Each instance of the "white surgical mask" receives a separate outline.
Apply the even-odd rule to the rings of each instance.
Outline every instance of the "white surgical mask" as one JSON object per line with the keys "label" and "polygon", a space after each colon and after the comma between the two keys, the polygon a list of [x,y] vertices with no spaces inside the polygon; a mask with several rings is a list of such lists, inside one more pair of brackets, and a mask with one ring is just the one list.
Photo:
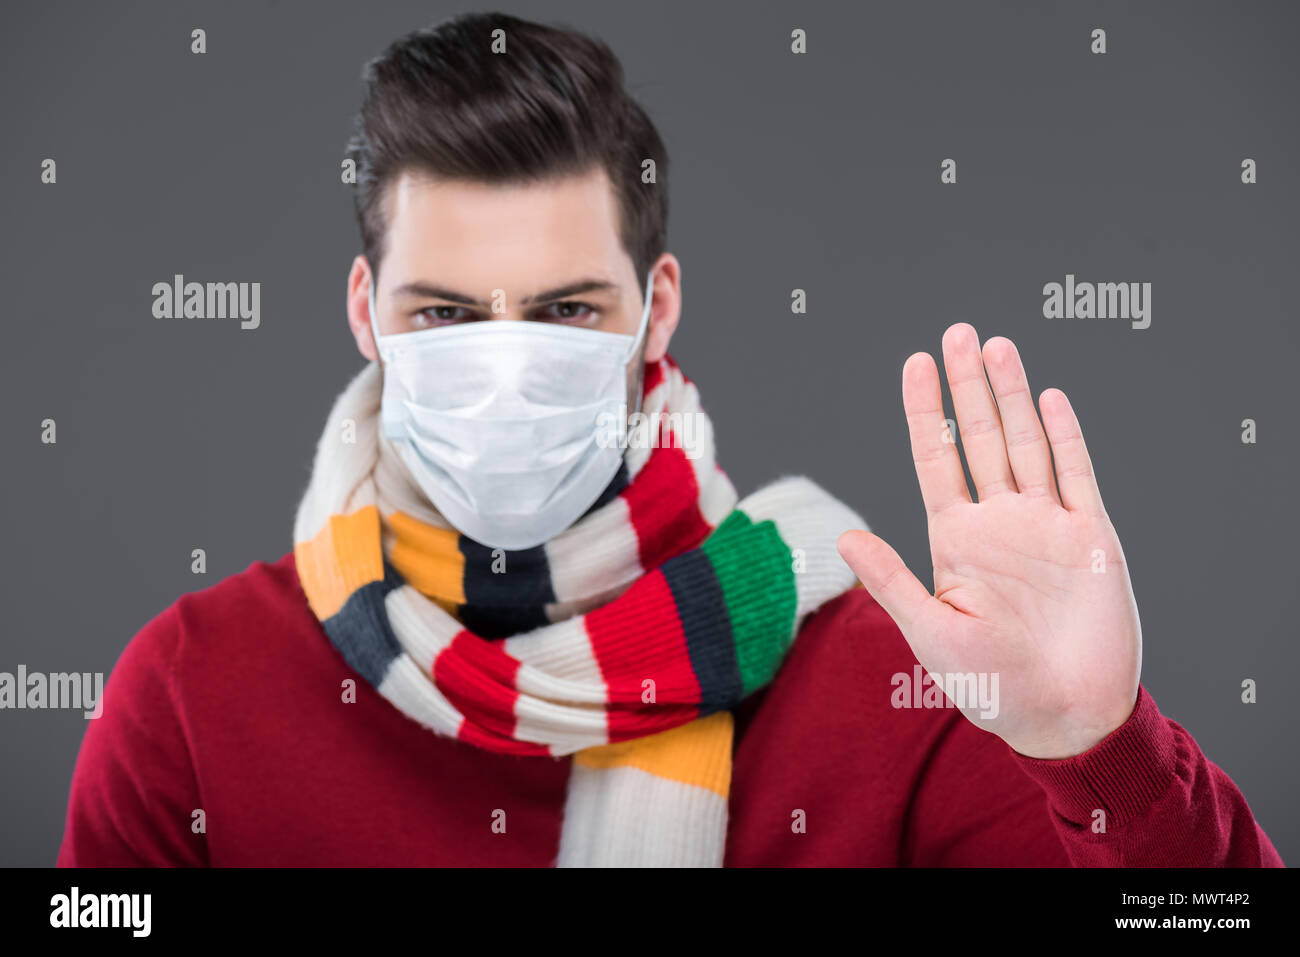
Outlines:
{"label": "white surgical mask", "polygon": [[647,274],[644,309],[635,336],[534,321],[493,319],[382,336],[378,332],[373,281],[370,290],[370,318],[376,344],[384,363],[381,426],[415,480],[438,511],[461,533],[487,546],[515,550],[538,546],[576,522],[594,503],[617,473],[627,441],[627,366],[637,355],[649,321],[653,271]]}

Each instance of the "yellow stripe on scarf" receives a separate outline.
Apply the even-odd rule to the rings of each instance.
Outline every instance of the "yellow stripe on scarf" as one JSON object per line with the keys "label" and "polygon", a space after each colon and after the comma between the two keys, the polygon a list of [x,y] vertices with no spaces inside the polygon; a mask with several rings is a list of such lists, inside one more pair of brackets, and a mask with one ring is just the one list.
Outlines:
{"label": "yellow stripe on scarf", "polygon": [[729,793],[732,769],[732,746],[734,723],[731,712],[725,710],[653,735],[583,750],[576,753],[572,759],[583,766],[600,769],[631,765],[654,775],[711,790],[727,799]]}
{"label": "yellow stripe on scarf", "polygon": [[326,523],[310,541],[295,543],[294,550],[297,574],[313,612],[321,622],[338,612],[351,594],[366,584],[383,579],[382,553],[373,546],[380,533],[380,520],[377,506],[369,505],[347,515],[331,515]]}
{"label": "yellow stripe on scarf", "polygon": [[393,566],[411,586],[437,603],[455,617],[458,613],[458,606],[465,603],[464,582],[465,557],[459,546],[459,533],[453,530],[432,526],[397,510],[388,517],[388,524],[395,537],[389,559]]}

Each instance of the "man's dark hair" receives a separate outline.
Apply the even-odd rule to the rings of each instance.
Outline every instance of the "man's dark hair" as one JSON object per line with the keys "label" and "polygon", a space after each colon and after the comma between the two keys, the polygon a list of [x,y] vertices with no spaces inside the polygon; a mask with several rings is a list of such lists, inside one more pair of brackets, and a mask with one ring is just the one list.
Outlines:
{"label": "man's dark hair", "polygon": [[[606,44],[576,31],[533,23],[502,13],[463,14],[397,39],[364,69],[365,94],[347,153],[357,164],[356,210],[366,256],[377,275],[385,250],[388,187],[405,171],[422,172],[441,178],[503,185],[536,182],[559,175],[580,174],[602,165],[613,186],[620,215],[620,240],[642,278],[666,247],[667,201],[667,156],[663,143],[646,113],[624,90],[622,65]],[[643,160],[654,160],[656,183],[641,182]],[[505,31],[505,53],[492,52],[493,30]]]}

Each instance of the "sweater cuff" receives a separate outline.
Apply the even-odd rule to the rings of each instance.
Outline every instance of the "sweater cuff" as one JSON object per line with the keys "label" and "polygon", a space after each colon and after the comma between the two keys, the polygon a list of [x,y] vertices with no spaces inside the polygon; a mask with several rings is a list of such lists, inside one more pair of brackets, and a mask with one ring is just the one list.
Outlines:
{"label": "sweater cuff", "polygon": [[1077,756],[1056,760],[1036,759],[1011,751],[1021,768],[1044,789],[1053,808],[1065,819],[1082,826],[1091,825],[1095,809],[1105,810],[1107,827],[1119,826],[1142,816],[1172,783],[1176,772],[1177,748],[1173,730],[1143,685],[1139,685],[1137,700],[1129,718],[1094,747]]}

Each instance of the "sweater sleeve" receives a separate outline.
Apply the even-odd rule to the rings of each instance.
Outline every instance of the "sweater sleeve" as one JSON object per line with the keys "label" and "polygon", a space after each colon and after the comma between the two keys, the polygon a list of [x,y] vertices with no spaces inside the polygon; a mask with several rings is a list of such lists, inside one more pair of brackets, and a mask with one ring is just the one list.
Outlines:
{"label": "sweater sleeve", "polygon": [[1235,867],[1283,866],[1282,859],[1255,820],[1242,794],[1225,772],[1208,760],[1184,728],[1161,714],[1146,688],[1140,685],[1136,706],[1127,721],[1086,753],[1062,760],[1041,760],[1018,754],[998,737],[979,728],[956,711],[947,711],[916,783],[902,847],[905,864],[924,866]]}
{"label": "sweater sleeve", "polygon": [[127,867],[198,866],[207,864],[205,835],[193,832],[194,812],[203,807],[173,682],[173,667],[180,639],[176,604],[153,619],[129,642],[111,672],[103,694],[102,716],[88,720],[72,777],[63,837],[55,865],[61,867]]}
{"label": "sweater sleeve", "polygon": [[[1025,757],[951,707],[917,706],[895,696],[897,678],[920,678],[920,666],[894,621],[864,590],[853,590],[811,615],[774,683],[736,709],[738,743],[734,764],[728,858],[730,866],[1125,866],[1283,866],[1280,857],[1255,820],[1241,792],[1221,769],[1209,762],[1186,730],[1161,714],[1144,686],[1127,721],[1086,753],[1054,762]],[[796,809],[804,826],[794,835],[789,821]]]}
{"label": "sweater sleeve", "polygon": [[1179,724],[1161,714],[1147,689],[1140,685],[1136,705],[1128,720],[1085,754],[1062,760],[1040,760],[1011,751],[1014,761],[1048,796],[1053,824],[1075,866],[1116,866],[1283,867],[1280,856],[1256,821],[1243,795],[1226,773],[1206,758],[1190,734]]}

